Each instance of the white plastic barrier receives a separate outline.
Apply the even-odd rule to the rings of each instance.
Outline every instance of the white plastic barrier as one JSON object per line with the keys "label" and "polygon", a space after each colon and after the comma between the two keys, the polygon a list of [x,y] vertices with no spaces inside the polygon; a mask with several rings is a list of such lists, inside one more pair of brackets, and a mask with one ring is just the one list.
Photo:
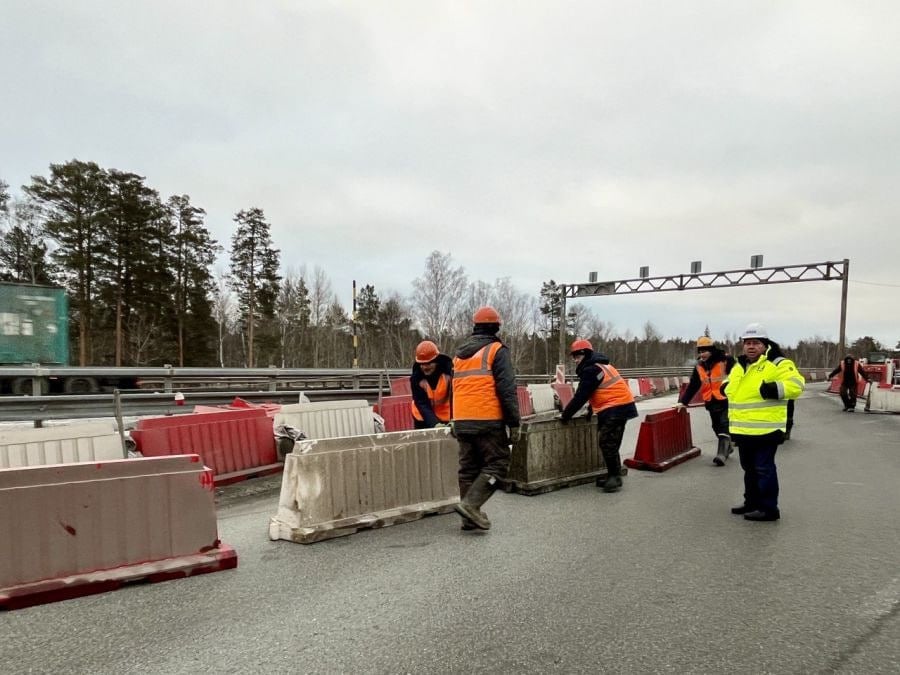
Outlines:
{"label": "white plastic barrier", "polygon": [[65,464],[77,462],[102,461],[123,458],[124,453],[120,436],[111,423],[83,423],[55,427],[35,429],[11,429],[0,432],[0,468],[15,468],[53,464]]}
{"label": "white plastic barrier", "polygon": [[628,386],[630,391],[635,398],[640,397],[640,387],[638,379],[627,379]]}
{"label": "white plastic barrier", "polygon": [[365,435],[376,433],[372,407],[366,400],[352,400],[350,401],[330,401],[284,405],[274,418],[274,425],[286,424],[303,432],[307,438],[316,439]]}
{"label": "white plastic barrier", "polygon": [[556,410],[556,395],[550,384],[528,384],[527,389],[531,397],[534,413],[541,413]]}
{"label": "white plastic barrier", "polygon": [[286,456],[278,509],[269,526],[269,538],[308,543],[351,534],[361,529],[374,528],[415,520],[429,514],[449,512],[459,499],[457,475],[458,463],[458,444],[445,429],[428,429],[343,438],[297,441],[293,452]]}

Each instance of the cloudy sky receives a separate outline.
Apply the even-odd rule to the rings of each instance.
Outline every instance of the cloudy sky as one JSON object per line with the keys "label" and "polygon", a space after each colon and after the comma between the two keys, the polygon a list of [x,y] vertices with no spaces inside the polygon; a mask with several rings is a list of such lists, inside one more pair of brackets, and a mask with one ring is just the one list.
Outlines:
{"label": "cloudy sky", "polygon": [[[17,194],[30,177],[73,157],[144,175],[163,197],[185,193],[208,212],[208,227],[222,243],[228,244],[236,210],[263,207],[286,268],[323,267],[345,307],[350,305],[352,280],[407,295],[433,249],[449,253],[474,281],[509,277],[520,290],[537,295],[543,281],[580,282],[596,270],[600,280],[635,278],[643,265],[655,276],[688,272],[691,260],[702,260],[704,272],[746,268],[751,254],[764,254],[766,266],[850,259],[847,338],[871,335],[893,347],[900,338],[900,8],[896,0],[872,1],[635,2],[393,1],[326,2],[221,0],[214,2],[0,0],[0,174]],[[748,321],[762,321],[787,345],[807,337],[838,338],[841,283],[828,282],[593,298],[584,303],[618,330],[639,334],[648,319],[666,336],[696,337],[708,324],[715,338],[738,332]]]}

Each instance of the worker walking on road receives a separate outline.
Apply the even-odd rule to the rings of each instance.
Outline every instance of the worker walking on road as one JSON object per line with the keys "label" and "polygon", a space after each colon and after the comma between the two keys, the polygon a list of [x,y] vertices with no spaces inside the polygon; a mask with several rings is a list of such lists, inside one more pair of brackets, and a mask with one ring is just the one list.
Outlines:
{"label": "worker walking on road", "polygon": [[520,418],[514,370],[508,349],[497,336],[501,323],[500,314],[492,307],[486,306],[477,310],[473,317],[474,328],[471,336],[458,347],[453,362],[452,403],[452,427],[459,444],[459,469],[458,474],[461,502],[454,507],[463,519],[463,529],[490,530],[491,522],[481,508],[497,488],[497,482],[506,477],[509,467],[511,446],[518,439]]}
{"label": "worker walking on road", "polygon": [[743,352],[732,369],[725,392],[729,402],[729,423],[732,439],[738,447],[741,466],[744,471],[744,503],[732,508],[731,512],[752,521],[775,521],[781,517],[778,505],[779,487],[775,457],[778,445],[783,442],[787,423],[787,401],[799,398],[805,387],[805,381],[792,361],[784,357],[778,344],[770,340],[764,327],[758,323],[750,323],[742,334]]}
{"label": "worker walking on road", "polygon": [[452,367],[452,361],[449,356],[440,353],[438,346],[432,341],[426,340],[419,343],[415,351],[415,360],[410,378],[410,385],[412,396],[411,408],[414,421],[414,428],[423,429],[447,426],[450,421],[450,410]]}
{"label": "worker walking on road", "polygon": [[828,376],[829,380],[839,373],[841,374],[839,389],[839,393],[844,405],[844,412],[854,412],[857,404],[857,396],[858,384],[860,380],[869,381],[868,375],[866,371],[852,355],[846,355],[839,364]]}
{"label": "worker walking on road", "polygon": [[575,415],[586,402],[590,404],[589,416],[596,413],[598,428],[598,443],[608,471],[607,478],[597,478],[597,485],[607,492],[616,492],[622,487],[620,447],[627,421],[638,416],[634,398],[627,383],[603,354],[594,352],[589,340],[579,339],[572,343],[570,353],[575,362],[579,383],[572,399],[560,415],[560,420],[565,423]]}
{"label": "worker walking on road", "polygon": [[684,410],[698,391],[710,416],[712,428],[718,439],[717,453],[713,460],[714,465],[723,466],[732,452],[728,418],[728,402],[724,392],[728,374],[736,361],[716,345],[710,337],[705,335],[698,338],[697,342],[698,360],[687,386],[675,406],[678,411]]}

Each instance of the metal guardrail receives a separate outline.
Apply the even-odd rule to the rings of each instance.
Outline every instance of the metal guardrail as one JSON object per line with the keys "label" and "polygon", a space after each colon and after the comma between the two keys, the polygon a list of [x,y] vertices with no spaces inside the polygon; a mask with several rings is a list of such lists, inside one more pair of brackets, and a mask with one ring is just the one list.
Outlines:
{"label": "metal guardrail", "polygon": [[[47,420],[111,417],[115,415],[114,394],[93,394],[88,395],[50,396],[32,397],[28,396],[0,397],[0,422],[14,422],[33,421],[37,427]],[[194,406],[201,405],[216,406],[228,404],[238,397],[252,403],[270,402],[287,404],[298,402],[300,392],[226,392],[205,391],[184,393],[184,405],[176,405],[173,394],[168,392],[120,393],[121,411],[124,416],[152,416],[184,414],[193,412]],[[363,398],[377,401],[378,389],[360,389],[356,390],[323,390],[302,392],[312,401],[333,400],[345,400],[351,398]]]}
{"label": "metal guardrail", "polygon": [[[311,400],[345,400],[349,398],[364,398],[374,403],[380,395],[388,395],[390,378],[408,376],[409,369],[296,369],[130,368],[0,368],[0,377],[46,377],[57,376],[130,377],[157,378],[157,391],[121,391],[122,415],[133,416],[177,414],[188,412],[196,405],[223,405],[238,397],[253,402],[294,403],[302,391]],[[38,425],[45,420],[86,418],[112,416],[114,412],[114,396],[108,393],[43,396],[0,396],[0,422],[31,421]],[[626,378],[688,376],[693,368],[685,366],[621,369],[620,373]],[[523,374],[516,379],[522,384],[550,382],[552,377],[544,374]],[[180,389],[185,397],[184,406],[175,406],[173,393]]]}

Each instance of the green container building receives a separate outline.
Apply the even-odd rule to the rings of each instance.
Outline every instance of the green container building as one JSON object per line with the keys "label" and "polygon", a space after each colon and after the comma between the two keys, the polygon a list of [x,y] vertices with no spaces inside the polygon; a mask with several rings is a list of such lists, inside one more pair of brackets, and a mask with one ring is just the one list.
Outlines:
{"label": "green container building", "polygon": [[35,363],[50,365],[68,365],[69,351],[68,320],[68,304],[65,290],[61,288],[9,283],[0,283],[0,365],[30,365]]}

